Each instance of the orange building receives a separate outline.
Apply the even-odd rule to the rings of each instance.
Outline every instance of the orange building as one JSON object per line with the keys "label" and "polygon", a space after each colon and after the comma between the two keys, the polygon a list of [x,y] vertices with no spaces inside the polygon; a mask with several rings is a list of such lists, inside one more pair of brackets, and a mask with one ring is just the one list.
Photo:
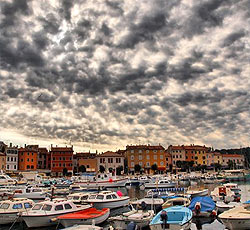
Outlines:
{"label": "orange building", "polygon": [[51,175],[54,176],[63,176],[63,171],[66,167],[68,173],[74,174],[73,173],[73,146],[71,147],[55,147],[51,146],[50,154],[51,156]]}
{"label": "orange building", "polygon": [[172,158],[171,154],[166,151],[165,150],[166,158],[166,170],[172,170],[173,165]]}
{"label": "orange building", "polygon": [[33,146],[35,145],[26,146],[26,144],[24,148],[22,148],[22,147],[18,149],[18,169],[21,171],[33,170],[32,171],[37,169],[37,158],[38,146]]}
{"label": "orange building", "polygon": [[166,153],[164,148],[160,145],[156,146],[146,145],[132,145],[130,146],[126,146],[126,156],[128,164],[128,170],[132,173],[135,169],[135,165],[140,165],[142,170],[147,171],[145,172],[150,173],[152,172],[151,167],[154,163],[158,166],[158,170],[162,172],[166,170]]}
{"label": "orange building", "polygon": [[85,152],[81,152],[83,153],[76,153],[75,157],[77,162],[77,169],[74,171],[78,172],[80,166],[84,166],[86,170],[86,172],[98,172],[97,164],[97,160],[96,158],[97,154],[95,153]]}

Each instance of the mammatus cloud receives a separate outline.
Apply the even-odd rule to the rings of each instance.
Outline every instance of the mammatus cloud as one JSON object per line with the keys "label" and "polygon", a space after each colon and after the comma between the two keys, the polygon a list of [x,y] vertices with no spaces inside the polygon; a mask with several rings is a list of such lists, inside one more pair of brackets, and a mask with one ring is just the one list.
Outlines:
{"label": "mammatus cloud", "polygon": [[1,128],[1,139],[9,140],[13,139],[23,143],[30,139],[44,143],[72,143],[80,148],[106,150],[122,148],[128,144],[143,143],[161,144],[166,147],[170,144],[204,144],[218,148],[228,148],[249,145],[250,135],[250,85],[249,81],[250,65],[250,29],[249,0],[235,1],[214,0],[194,1],[176,1],[172,3],[165,1],[122,1],[118,0],[96,1],[47,1],[17,0],[0,2],[1,13],[0,18],[1,29],[0,40],[0,96]]}

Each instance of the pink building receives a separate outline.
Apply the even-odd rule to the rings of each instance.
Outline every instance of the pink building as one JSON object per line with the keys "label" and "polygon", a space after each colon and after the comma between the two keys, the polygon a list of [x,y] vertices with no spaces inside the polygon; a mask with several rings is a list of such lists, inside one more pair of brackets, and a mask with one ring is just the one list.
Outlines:
{"label": "pink building", "polygon": [[243,155],[235,154],[222,154],[222,166],[227,167],[229,162],[232,161],[234,163],[235,163],[236,168],[243,168],[244,166],[244,157]]}

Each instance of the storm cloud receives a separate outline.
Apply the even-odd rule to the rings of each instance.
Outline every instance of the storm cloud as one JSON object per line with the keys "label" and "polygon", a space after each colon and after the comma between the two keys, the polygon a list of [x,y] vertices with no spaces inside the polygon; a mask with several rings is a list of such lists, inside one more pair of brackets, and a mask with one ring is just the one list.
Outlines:
{"label": "storm cloud", "polygon": [[169,1],[131,1],[110,0],[102,1],[68,1],[5,0],[0,2],[0,86],[1,140],[9,140],[16,139],[10,135],[10,131],[25,138],[18,141],[23,144],[25,139],[31,138],[34,142],[72,143],[82,149],[112,150],[124,147],[128,144],[144,143],[161,144],[166,147],[170,144],[204,144],[218,148],[229,148],[249,145],[250,137],[250,83],[249,79],[250,69],[250,16],[248,10],[249,0],[236,1],[214,0],[192,1],[180,0],[173,3]]}

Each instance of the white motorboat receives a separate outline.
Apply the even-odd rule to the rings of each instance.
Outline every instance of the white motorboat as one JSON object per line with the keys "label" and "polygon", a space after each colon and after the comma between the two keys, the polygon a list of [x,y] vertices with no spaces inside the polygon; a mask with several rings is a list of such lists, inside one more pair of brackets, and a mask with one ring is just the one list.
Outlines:
{"label": "white motorboat", "polygon": [[133,209],[130,211],[117,216],[111,217],[110,216],[109,221],[114,229],[120,230],[127,229],[127,226],[132,220],[136,225],[140,229],[149,225],[154,216],[154,211],[152,210],[137,210]]}
{"label": "white motorboat", "polygon": [[121,207],[128,205],[129,201],[130,198],[127,196],[119,196],[116,192],[108,191],[102,191],[101,193],[95,194],[90,195],[87,201],[87,202],[92,204],[93,206],[94,207],[98,209],[109,208],[111,209]]}
{"label": "white motorboat", "polygon": [[219,186],[217,187],[212,191],[210,195],[211,195],[214,201],[218,201],[222,200],[227,203],[228,203],[234,200],[235,193],[231,191],[231,189],[224,186]]}
{"label": "white motorboat", "polygon": [[161,207],[164,202],[165,201],[161,198],[143,198],[141,199],[130,201],[130,203],[133,207],[134,209],[138,209],[138,207],[143,206],[145,205],[147,210],[159,210],[163,209]]}
{"label": "white motorboat", "polygon": [[237,202],[234,202],[226,203],[222,201],[217,201],[216,204],[216,206],[218,213],[221,213],[229,210],[230,209],[240,206],[241,204]]}
{"label": "white motorboat", "polygon": [[26,187],[28,188],[23,188],[15,189],[14,192],[14,197],[17,198],[26,198],[34,200],[44,200],[48,195],[49,190],[47,188],[37,187],[32,187],[30,188]]}
{"label": "white motorboat", "polygon": [[226,187],[226,188],[230,188],[233,193],[234,191],[234,201],[235,201],[239,202],[241,198],[241,193],[240,195],[241,190],[238,186],[238,184],[234,183],[227,183],[222,185]]}
{"label": "white motorboat", "polygon": [[61,199],[57,198],[59,199],[47,200],[35,204],[32,209],[22,214],[22,216],[25,222],[28,227],[42,227],[49,226],[57,224],[56,218],[61,215],[69,213],[71,213],[91,208],[91,205],[88,204],[84,205],[76,205],[71,201],[69,201],[65,199]]}
{"label": "white motorboat", "polygon": [[226,227],[227,229],[234,230],[248,230],[250,225],[250,206],[248,205],[242,205],[238,207],[236,207],[234,208],[224,212],[223,213],[219,215],[219,218]]}
{"label": "white motorboat", "polygon": [[145,189],[161,188],[172,188],[176,186],[176,182],[173,182],[169,180],[163,179],[164,180],[159,180],[148,182],[146,182],[140,185],[140,189],[144,190]]}
{"label": "white motorboat", "polygon": [[190,199],[183,197],[177,197],[175,198],[171,198],[166,200],[166,201],[162,206],[163,209],[174,206],[182,206],[186,207],[189,206],[190,202]]}
{"label": "white motorboat", "polygon": [[1,171],[0,174],[0,185],[5,185],[16,184],[17,182],[17,180],[12,178],[6,174]]}
{"label": "white motorboat", "polygon": [[102,223],[108,219],[110,213],[110,209],[106,208],[102,209],[103,210],[98,210],[94,208],[90,208],[84,210],[72,213],[62,215],[57,218],[57,219],[61,225],[62,224],[65,227],[69,227],[75,225],[75,224],[84,225],[88,225],[93,223],[97,224],[101,224]]}
{"label": "white motorboat", "polygon": [[34,201],[31,200],[26,198],[13,198],[13,199],[0,202],[0,224],[9,224],[15,222],[21,222],[22,220],[21,216],[23,211],[24,212],[25,212],[29,210],[34,205]]}
{"label": "white motorboat", "polygon": [[188,190],[186,193],[186,194],[191,196],[191,198],[199,196],[207,196],[208,194],[208,189],[205,189],[201,190]]}

